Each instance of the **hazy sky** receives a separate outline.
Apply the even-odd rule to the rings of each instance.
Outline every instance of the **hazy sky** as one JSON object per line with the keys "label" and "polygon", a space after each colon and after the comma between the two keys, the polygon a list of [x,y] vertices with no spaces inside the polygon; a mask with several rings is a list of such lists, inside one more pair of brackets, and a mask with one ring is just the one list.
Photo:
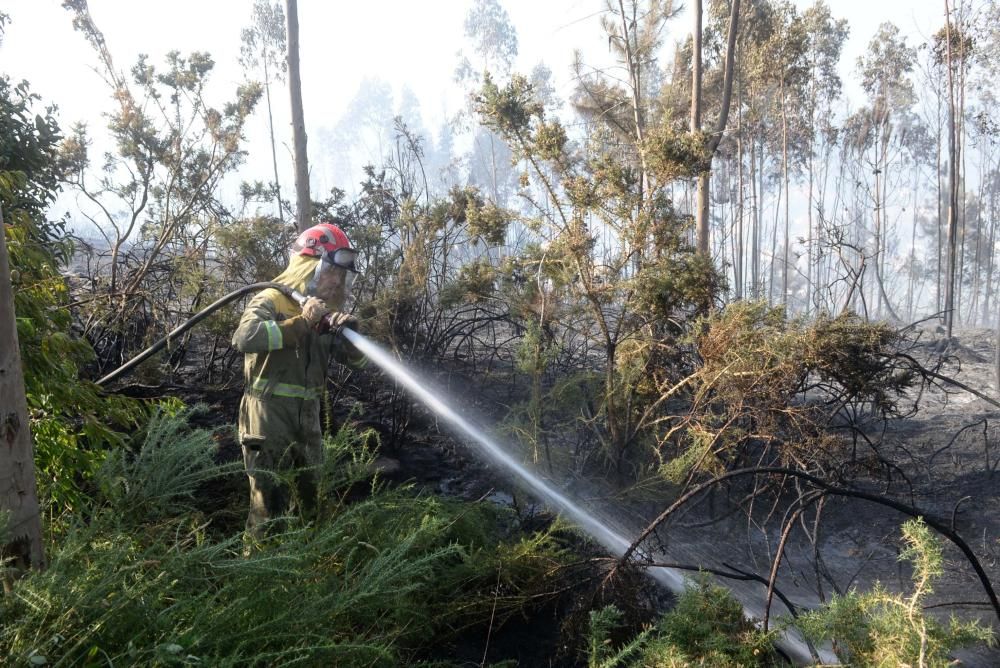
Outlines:
{"label": "hazy sky", "polygon": [[[319,164],[317,136],[335,126],[364,79],[379,78],[392,86],[397,103],[404,85],[416,95],[427,127],[434,129],[463,104],[463,95],[453,81],[458,51],[464,47],[463,22],[472,0],[352,2],[319,0],[299,0],[303,94],[311,158]],[[155,65],[167,51],[209,50],[217,63],[210,98],[221,102],[244,79],[238,63],[241,30],[248,24],[253,0],[90,0],[92,15],[103,33],[120,69],[130,68],[139,53],[148,53]],[[1,9],[13,18],[0,52],[0,70],[16,80],[27,79],[46,102],[57,102],[64,127],[78,120],[88,121],[96,137],[104,126],[100,114],[113,107],[107,88],[93,70],[94,55],[82,37],[72,31],[70,14],[61,8],[59,0],[8,0]],[[542,60],[553,70],[560,96],[571,92],[570,65],[574,48],[582,48],[591,62],[607,57],[607,42],[598,23],[604,0],[503,0],[517,30],[519,47],[518,69],[527,72]],[[917,44],[943,23],[943,3],[930,0],[829,0],[835,15],[850,20],[851,33],[842,64],[849,97],[858,98],[858,87],[850,83],[855,61],[881,22],[892,19]],[[268,178],[265,114],[259,112],[250,131],[252,160],[244,172],[246,178]],[[287,146],[290,142],[287,94],[280,88],[275,96],[275,120]],[[668,26],[668,42],[683,39],[691,27],[683,15]],[[320,168],[313,173],[314,187],[329,189]],[[290,185],[290,160],[284,170]],[[795,1],[803,9],[812,1]]]}

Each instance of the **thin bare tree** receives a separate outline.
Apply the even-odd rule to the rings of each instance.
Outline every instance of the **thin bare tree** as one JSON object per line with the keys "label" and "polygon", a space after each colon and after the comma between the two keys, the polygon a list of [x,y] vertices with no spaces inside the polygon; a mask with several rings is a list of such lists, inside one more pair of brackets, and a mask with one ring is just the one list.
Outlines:
{"label": "thin bare tree", "polygon": [[957,308],[956,293],[959,196],[960,185],[959,160],[960,143],[956,139],[957,128],[956,119],[956,110],[957,104],[955,91],[951,29],[952,25],[951,10],[949,0],[945,0],[946,23],[945,28],[947,85],[948,89],[948,121],[949,191],[947,238],[947,270],[945,292],[944,314],[947,339],[951,339],[953,331],[954,315]]}
{"label": "thin bare tree", "polygon": [[274,178],[275,202],[279,221],[284,222],[281,200],[280,180],[276,154],[276,146],[270,89],[272,80],[281,82],[287,72],[285,18],[280,4],[259,0],[254,2],[252,24],[242,32],[241,63],[247,69],[260,67],[262,71],[269,131]]}
{"label": "thin bare tree", "polygon": [[[738,32],[739,16],[741,0],[733,0],[730,14],[724,70],[723,96],[718,120],[706,147],[709,158],[708,168],[698,176],[696,213],[697,249],[699,253],[706,255],[710,254],[709,191],[711,171],[711,161],[715,154],[727,125],[732,91],[736,36]],[[697,86],[692,94],[692,100],[701,97],[700,77],[697,77]],[[692,120],[695,113],[692,109]]]}

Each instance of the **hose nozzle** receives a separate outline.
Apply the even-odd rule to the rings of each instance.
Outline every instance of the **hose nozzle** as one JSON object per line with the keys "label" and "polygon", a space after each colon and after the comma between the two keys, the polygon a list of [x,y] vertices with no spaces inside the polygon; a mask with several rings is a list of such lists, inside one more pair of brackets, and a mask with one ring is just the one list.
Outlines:
{"label": "hose nozzle", "polygon": [[336,336],[341,336],[344,329],[358,330],[358,324],[356,319],[349,315],[347,319],[337,323],[338,318],[341,314],[332,312],[323,316],[320,322],[317,326],[318,331],[321,333],[329,332]]}
{"label": "hose nozzle", "polygon": [[[320,333],[331,333],[336,336],[341,335],[344,328],[358,331],[358,322],[352,315],[339,324],[336,324],[337,317],[342,314],[331,312],[323,316],[319,323],[317,323],[316,328]],[[294,289],[288,289],[289,290],[285,293],[302,307],[309,297]]]}

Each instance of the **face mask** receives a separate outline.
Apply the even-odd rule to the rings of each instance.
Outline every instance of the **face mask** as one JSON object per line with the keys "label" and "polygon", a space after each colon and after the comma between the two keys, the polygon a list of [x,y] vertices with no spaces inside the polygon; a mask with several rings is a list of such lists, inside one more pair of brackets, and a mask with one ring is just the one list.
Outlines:
{"label": "face mask", "polygon": [[345,295],[349,297],[352,292],[354,282],[359,272],[356,270],[356,260],[358,256],[358,252],[353,249],[343,248],[326,255],[324,259],[320,264],[340,268],[344,270],[344,289]]}
{"label": "face mask", "polygon": [[[331,272],[337,272],[342,276],[338,282],[337,292],[342,293],[342,298],[346,300],[350,298],[358,272],[355,265],[358,254],[357,250],[344,248],[324,255],[322,260],[318,262],[308,290],[309,294],[316,294],[322,282],[326,284],[326,291],[330,289],[330,281],[332,277],[326,276]],[[323,299],[332,299],[333,295],[328,295]]]}
{"label": "face mask", "polygon": [[358,254],[357,250],[343,248],[327,254],[323,258],[317,265],[311,285],[314,289],[317,284],[318,286],[321,277],[325,272],[330,271],[335,268],[343,269],[345,276],[344,285],[347,292],[350,293],[355,279],[359,272],[356,268],[356,261]]}

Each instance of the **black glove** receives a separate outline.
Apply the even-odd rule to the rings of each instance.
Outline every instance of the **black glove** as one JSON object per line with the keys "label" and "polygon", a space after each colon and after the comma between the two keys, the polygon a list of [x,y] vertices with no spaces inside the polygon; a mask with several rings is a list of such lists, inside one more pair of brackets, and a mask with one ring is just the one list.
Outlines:
{"label": "black glove", "polygon": [[352,315],[339,312],[330,312],[325,315],[317,325],[317,332],[322,333],[332,332],[336,333],[345,327],[357,331],[358,329],[358,320]]}

